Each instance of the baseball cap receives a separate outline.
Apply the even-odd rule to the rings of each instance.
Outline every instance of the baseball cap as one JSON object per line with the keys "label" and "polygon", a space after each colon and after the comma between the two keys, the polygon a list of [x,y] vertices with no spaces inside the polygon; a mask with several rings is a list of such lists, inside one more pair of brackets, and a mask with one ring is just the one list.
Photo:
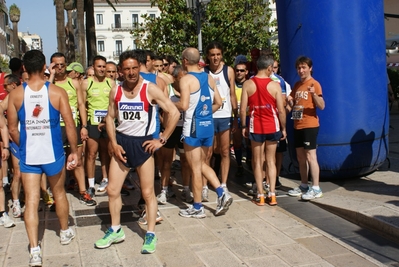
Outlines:
{"label": "baseball cap", "polygon": [[85,72],[83,67],[80,63],[76,62],[72,62],[72,63],[68,65],[66,69],[67,71],[71,71],[73,70],[79,73],[83,74]]}
{"label": "baseball cap", "polygon": [[240,63],[247,63],[248,61],[246,56],[244,55],[237,55],[237,57],[236,57],[234,62],[234,66],[238,65]]}

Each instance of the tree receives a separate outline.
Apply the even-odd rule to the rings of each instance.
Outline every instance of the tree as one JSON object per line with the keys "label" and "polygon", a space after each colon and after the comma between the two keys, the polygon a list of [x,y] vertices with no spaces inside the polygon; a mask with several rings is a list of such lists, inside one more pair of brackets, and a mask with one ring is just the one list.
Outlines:
{"label": "tree", "polygon": [[75,61],[75,42],[74,29],[72,25],[72,11],[76,8],[75,3],[77,1],[71,0],[65,0],[64,5],[64,7],[67,12],[67,25],[66,29],[67,47],[66,55],[67,61],[68,62],[70,63]]}
{"label": "tree", "polygon": [[56,22],[57,40],[57,51],[65,54],[66,52],[66,44],[65,23],[65,17],[64,4],[64,0],[54,0],[54,4],[56,8]]}
{"label": "tree", "polygon": [[[85,33],[85,23],[83,19],[78,19],[77,22],[78,35],[79,45],[79,49],[78,56],[80,60],[82,65],[86,67],[87,65],[86,54]],[[84,1],[76,1],[77,17],[78,18],[83,18],[84,16]]]}
{"label": "tree", "polygon": [[[276,21],[270,21],[271,13],[267,1],[255,0],[221,0],[217,1],[213,0],[206,6],[202,5],[201,14],[201,24],[203,44],[204,48],[210,42],[214,40],[220,41],[224,45],[225,49],[224,58],[228,64],[232,63],[236,55],[241,54],[248,55],[251,48],[270,48],[269,39],[271,35],[269,28],[276,25]],[[192,11],[187,9],[185,0],[151,0],[151,5],[157,5],[161,13],[159,17],[153,19],[146,14],[142,16],[145,19],[138,29],[132,31],[134,38],[138,39],[140,47],[150,49],[160,54],[166,54],[180,57],[182,51],[186,46],[198,47],[197,29],[197,25]]]}
{"label": "tree", "polygon": [[18,21],[19,23],[21,13],[19,8],[16,4],[12,4],[9,9],[9,13],[10,19],[13,25],[13,33],[14,53],[14,57],[20,58],[20,49],[18,33]]}
{"label": "tree", "polygon": [[[87,50],[87,54],[88,64],[92,64],[93,62],[92,61],[94,57],[97,53],[96,37],[95,32],[95,23],[94,4],[93,0],[84,0],[85,9],[86,15],[86,36]],[[113,4],[110,0],[106,0],[107,3],[116,11],[116,10]],[[115,4],[118,4],[119,0],[114,0]]]}

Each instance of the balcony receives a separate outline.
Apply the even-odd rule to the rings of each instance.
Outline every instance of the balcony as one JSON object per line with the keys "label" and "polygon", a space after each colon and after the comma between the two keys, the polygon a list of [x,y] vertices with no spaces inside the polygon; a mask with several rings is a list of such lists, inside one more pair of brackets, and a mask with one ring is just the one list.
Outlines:
{"label": "balcony", "polygon": [[113,32],[118,31],[129,31],[134,30],[138,28],[138,23],[114,23],[116,24],[111,24],[111,28]]}

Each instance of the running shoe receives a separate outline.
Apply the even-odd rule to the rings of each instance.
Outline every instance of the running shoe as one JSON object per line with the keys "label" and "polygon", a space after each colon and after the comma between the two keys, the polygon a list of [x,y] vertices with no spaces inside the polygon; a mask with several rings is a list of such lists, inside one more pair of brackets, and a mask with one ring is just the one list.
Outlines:
{"label": "running shoe", "polygon": [[11,210],[12,208],[12,213],[14,218],[17,218],[21,217],[22,214],[22,210],[19,202],[17,203],[13,203],[12,207]]}
{"label": "running shoe", "polygon": [[288,195],[291,196],[298,196],[302,195],[302,194],[307,192],[309,189],[309,187],[305,188],[300,185],[300,186],[288,191]]}
{"label": "running shoe", "polygon": [[263,196],[256,196],[256,197],[254,196],[253,200],[251,201],[255,204],[259,206],[264,206],[265,204],[265,197]]}
{"label": "running shoe", "polygon": [[118,231],[114,232],[112,228],[110,227],[106,232],[105,236],[97,241],[95,244],[95,247],[100,249],[109,247],[113,244],[119,243],[125,240],[125,235],[123,230],[121,227]]}
{"label": "running shoe", "polygon": [[167,204],[167,199],[168,201],[167,195],[167,191],[164,190],[163,189],[159,195],[157,195],[157,199],[158,203],[163,204]]}
{"label": "running shoe", "polygon": [[69,228],[65,231],[60,230],[60,243],[63,245],[67,245],[75,238],[75,234],[73,230],[70,228]]}
{"label": "running shoe", "polygon": [[179,215],[186,218],[205,218],[206,216],[203,205],[199,210],[198,210],[193,207],[193,205],[191,205],[186,209],[182,209],[179,211]]}
{"label": "running shoe", "polygon": [[320,198],[324,195],[323,194],[321,189],[317,190],[316,190],[312,187],[304,194],[302,194],[302,200],[311,200],[316,198]]}
{"label": "running shoe", "polygon": [[208,194],[209,190],[208,188],[203,188],[202,191],[202,201],[205,202],[209,202],[209,198]]}
{"label": "running shoe", "polygon": [[108,184],[108,179],[103,179],[100,184],[98,188],[97,189],[98,192],[103,192],[105,191]]}
{"label": "running shoe", "polygon": [[[146,212],[146,210],[144,209],[139,219],[138,220],[139,224],[146,225],[147,225]],[[157,211],[156,223],[158,223],[163,220],[159,211]]]}
{"label": "running shoe", "polygon": [[32,253],[30,253],[30,257],[29,266],[33,267],[34,266],[42,266],[42,257],[41,250],[37,251],[36,251]]}
{"label": "running shoe", "polygon": [[81,194],[79,199],[81,204],[84,204],[88,206],[95,206],[97,203],[90,195],[88,192],[83,193],[85,194]]}
{"label": "running shoe", "polygon": [[194,202],[193,201],[193,196],[191,191],[189,190],[191,189],[183,189],[181,196],[183,200],[184,201],[188,203]]}
{"label": "running shoe", "polygon": [[218,203],[217,206],[215,213],[216,216],[224,214],[228,210],[230,205],[232,204],[233,200],[229,193],[224,192],[221,197],[218,198],[217,203]]}
{"label": "running shoe", "polygon": [[87,192],[90,196],[92,199],[95,195],[95,188],[93,187],[89,187],[87,190]]}
{"label": "running shoe", "polygon": [[146,233],[144,240],[144,243],[142,247],[141,252],[143,254],[150,254],[154,253],[156,249],[157,237],[152,233]]}
{"label": "running shoe", "polygon": [[270,196],[266,197],[266,203],[270,205],[270,206],[274,206],[277,205],[277,202],[275,194],[274,196]]}
{"label": "running shoe", "polygon": [[7,212],[4,212],[2,216],[0,218],[0,226],[4,226],[5,228],[9,228],[15,226],[14,221],[8,216]]}

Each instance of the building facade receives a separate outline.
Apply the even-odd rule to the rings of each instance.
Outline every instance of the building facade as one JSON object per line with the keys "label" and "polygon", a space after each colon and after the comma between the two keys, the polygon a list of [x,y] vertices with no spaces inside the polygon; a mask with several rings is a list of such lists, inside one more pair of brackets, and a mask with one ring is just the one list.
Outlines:
{"label": "building facade", "polygon": [[112,61],[117,62],[121,53],[126,50],[135,49],[137,48],[136,41],[131,32],[134,29],[141,23],[145,20],[140,16],[147,14],[155,17],[159,15],[159,9],[156,7],[151,7],[151,4],[149,0],[132,0],[120,1],[116,6],[115,4],[116,11],[103,0],[94,0],[95,21],[97,45],[97,53],[102,56],[106,57],[107,61]]}
{"label": "building facade", "polygon": [[10,40],[9,29],[9,24],[8,11],[7,9],[5,0],[0,0],[0,55],[4,58],[9,58],[8,56],[8,52],[7,43],[8,45]]}
{"label": "building facade", "polygon": [[35,34],[32,34],[28,32],[18,32],[18,37],[24,41],[25,43],[24,48],[21,44],[22,48],[21,46],[20,50],[22,54],[24,50],[26,50],[25,53],[28,50],[38,50],[43,51],[43,46],[42,39],[39,35]]}

